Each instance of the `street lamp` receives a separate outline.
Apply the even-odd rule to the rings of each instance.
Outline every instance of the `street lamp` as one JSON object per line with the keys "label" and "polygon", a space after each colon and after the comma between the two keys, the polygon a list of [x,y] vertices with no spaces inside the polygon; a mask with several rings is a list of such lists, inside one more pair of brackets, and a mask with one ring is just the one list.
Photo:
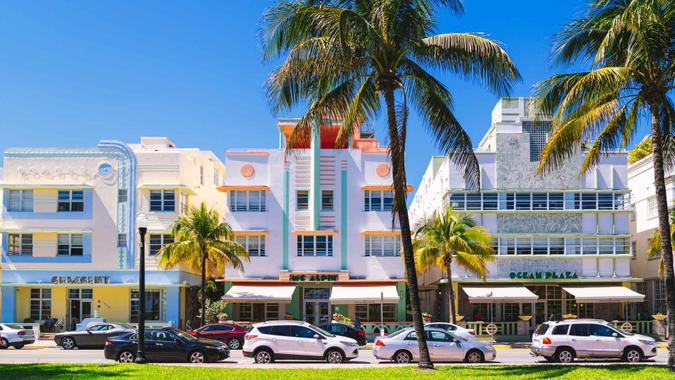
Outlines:
{"label": "street lamp", "polygon": [[144,352],[145,315],[145,236],[147,232],[148,221],[146,215],[142,212],[137,215],[136,222],[140,237],[140,249],[139,272],[139,303],[138,324],[137,353],[135,363],[140,364],[146,363],[146,358]]}

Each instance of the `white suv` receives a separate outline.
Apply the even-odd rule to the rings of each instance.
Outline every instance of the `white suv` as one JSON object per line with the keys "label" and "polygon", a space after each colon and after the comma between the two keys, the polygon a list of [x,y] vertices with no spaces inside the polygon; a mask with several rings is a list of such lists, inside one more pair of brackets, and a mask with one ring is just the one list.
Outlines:
{"label": "white suv", "polygon": [[638,362],[646,358],[656,356],[656,344],[653,338],[646,336],[628,333],[618,330],[611,326],[606,321],[593,319],[576,319],[572,320],[545,322],[538,326],[533,335],[531,349],[531,354],[535,356],[542,356],[547,360],[553,362],[570,363],[576,358],[618,358],[630,362]]}
{"label": "white suv", "polygon": [[253,357],[256,363],[267,364],[276,360],[291,359],[308,359],[325,360],[329,363],[340,363],[358,357],[358,345],[355,339],[334,335],[318,327],[302,321],[269,321],[253,325],[249,333],[245,335],[245,341],[243,347],[243,356],[248,357]]}

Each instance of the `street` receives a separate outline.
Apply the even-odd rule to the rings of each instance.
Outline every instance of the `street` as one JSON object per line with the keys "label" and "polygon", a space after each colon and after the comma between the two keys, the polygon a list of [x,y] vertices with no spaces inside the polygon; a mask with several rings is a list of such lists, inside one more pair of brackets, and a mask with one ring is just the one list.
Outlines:
{"label": "street", "polygon": [[[105,363],[110,364],[115,362],[104,359],[102,350],[89,350],[79,349],[68,351],[56,347],[34,348],[28,346],[20,350],[12,349],[0,351],[0,363]],[[244,358],[241,351],[232,351],[232,356],[223,362],[202,364],[202,366],[247,368],[323,368],[336,366],[318,361],[289,361],[279,362],[269,365],[259,365],[254,363],[252,358]],[[497,348],[497,360],[486,364],[514,364],[518,365],[549,364],[543,359],[530,356],[529,349],[517,348],[512,349],[504,348]],[[380,361],[373,357],[370,350],[362,349],[358,358],[339,366],[352,368],[379,366],[391,366],[396,364]],[[660,348],[656,357],[637,365],[667,364],[667,349]],[[600,360],[596,361],[576,361],[575,364],[600,365],[615,364],[619,361]],[[184,363],[172,363],[172,365],[195,365]],[[459,363],[451,363],[455,365],[464,365]],[[443,363],[436,363],[442,365],[447,365]]]}

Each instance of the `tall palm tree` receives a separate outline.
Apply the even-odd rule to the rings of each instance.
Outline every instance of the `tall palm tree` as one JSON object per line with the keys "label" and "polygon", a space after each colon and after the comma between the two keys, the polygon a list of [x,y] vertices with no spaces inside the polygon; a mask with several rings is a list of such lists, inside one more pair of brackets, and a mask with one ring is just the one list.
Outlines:
{"label": "tall palm tree", "polygon": [[450,322],[456,323],[455,296],[452,281],[452,271],[453,259],[457,265],[482,278],[489,272],[486,263],[493,259],[494,251],[492,247],[492,237],[484,228],[477,226],[475,220],[466,214],[458,213],[449,206],[425,221],[415,234],[417,238],[414,242],[416,263],[419,272],[435,267],[440,268],[447,276],[449,288],[449,304]]}
{"label": "tall palm tree", "polygon": [[[675,3],[671,0],[593,0],[586,15],[565,26],[557,37],[554,47],[554,62],[589,66],[588,71],[554,75],[538,84],[535,91],[542,111],[554,117],[551,137],[542,154],[539,169],[543,171],[563,165],[565,159],[579,152],[579,143],[590,141],[581,170],[585,172],[597,163],[603,153],[618,148],[625,148],[630,142],[640,121],[649,118],[650,122],[656,197],[659,222],[661,250],[664,263],[670,335],[675,335],[675,282],[664,173],[666,167],[673,164],[674,148],[673,125],[675,114],[672,99],[675,82]],[[669,363],[670,368],[675,370],[675,343],[671,340]]]}
{"label": "tall palm tree", "polygon": [[223,222],[217,210],[209,209],[203,201],[198,207],[190,206],[186,214],[179,216],[173,224],[172,231],[174,242],[164,245],[159,252],[160,258],[159,265],[166,269],[170,269],[181,264],[187,264],[192,270],[201,272],[201,325],[205,325],[206,283],[207,274],[211,276],[221,276],[227,264],[235,269],[243,269],[243,260],[248,260],[248,253],[242,245],[234,241],[232,229],[227,223]]}
{"label": "tall palm tree", "polygon": [[[661,247],[660,230],[658,229],[654,231],[654,232],[650,240],[647,252],[649,257],[659,257],[659,267],[658,272],[660,277],[663,279],[665,273],[664,260],[663,256],[661,254]],[[672,209],[670,215],[670,231],[671,245],[675,246],[675,209]]]}
{"label": "tall palm tree", "polygon": [[485,85],[497,94],[506,94],[520,77],[513,63],[499,44],[480,34],[470,33],[450,33],[433,35],[436,24],[436,5],[447,7],[458,14],[463,12],[461,0],[300,0],[281,2],[267,10],[263,17],[262,39],[265,59],[286,55],[285,60],[270,76],[267,83],[267,97],[274,111],[286,110],[301,104],[308,104],[308,108],[291,135],[289,146],[297,142],[308,142],[317,122],[325,117],[339,118],[344,121],[337,135],[337,144],[345,144],[357,124],[376,118],[384,100],[389,144],[389,156],[392,163],[394,202],[393,219],[396,214],[400,225],[410,304],[420,350],[419,368],[433,368],[424,337],[413,251],[406,201],[405,150],[409,102],[417,110],[443,152],[447,152],[455,164],[462,168],[467,186],[478,186],[479,168],[470,139],[453,113],[453,99],[449,90],[426,69],[435,69],[454,74]]}

